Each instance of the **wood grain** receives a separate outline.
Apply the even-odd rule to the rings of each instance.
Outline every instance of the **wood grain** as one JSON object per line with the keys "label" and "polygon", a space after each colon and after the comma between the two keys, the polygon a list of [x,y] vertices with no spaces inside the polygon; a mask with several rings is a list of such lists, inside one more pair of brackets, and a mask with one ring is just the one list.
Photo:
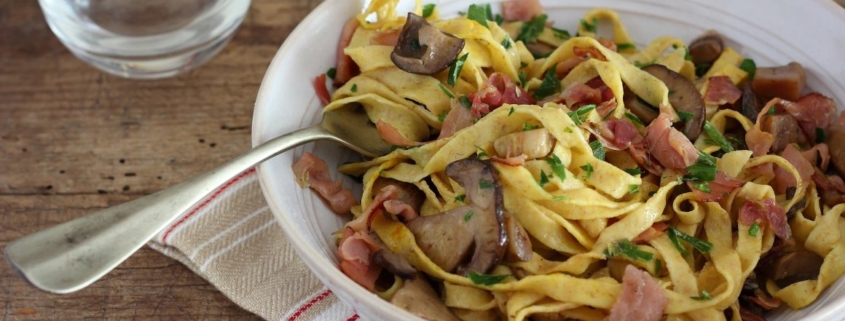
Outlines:
{"label": "wood grain", "polygon": [[[207,64],[186,74],[165,80],[145,81],[126,80],[99,72],[71,55],[49,30],[36,1],[0,0],[0,248],[12,240],[37,230],[160,190],[213,167],[250,148],[250,128],[254,100],[265,70],[278,48],[293,29],[321,1],[317,0],[253,0],[247,17],[229,45]],[[2,320],[254,320],[259,318],[236,306],[212,286],[176,261],[145,247],[102,280],[79,292],[66,295],[53,295],[36,290],[16,275],[4,261],[0,266],[0,301],[3,305]]]}

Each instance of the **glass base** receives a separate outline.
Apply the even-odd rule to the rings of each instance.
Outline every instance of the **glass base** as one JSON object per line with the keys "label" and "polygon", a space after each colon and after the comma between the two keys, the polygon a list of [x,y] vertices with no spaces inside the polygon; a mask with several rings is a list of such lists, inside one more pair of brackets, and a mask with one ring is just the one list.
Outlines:
{"label": "glass base", "polygon": [[239,24],[237,24],[221,37],[187,50],[172,54],[150,57],[124,57],[104,56],[82,50],[65,43],[66,47],[77,57],[100,70],[116,76],[134,79],[157,79],[175,76],[192,69],[205,63],[217,54],[231,39]]}

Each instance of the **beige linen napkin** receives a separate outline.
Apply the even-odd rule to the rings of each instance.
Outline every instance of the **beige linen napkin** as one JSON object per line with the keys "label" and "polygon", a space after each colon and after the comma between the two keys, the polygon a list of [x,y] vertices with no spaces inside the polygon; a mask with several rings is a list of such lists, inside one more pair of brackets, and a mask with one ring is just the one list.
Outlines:
{"label": "beige linen napkin", "polygon": [[236,177],[207,197],[154,238],[148,245],[160,252],[181,262],[207,280],[238,305],[268,320],[337,321],[358,319],[358,315],[344,304],[313,275],[309,269],[298,257],[279,226],[262,195],[255,170],[250,170]]}

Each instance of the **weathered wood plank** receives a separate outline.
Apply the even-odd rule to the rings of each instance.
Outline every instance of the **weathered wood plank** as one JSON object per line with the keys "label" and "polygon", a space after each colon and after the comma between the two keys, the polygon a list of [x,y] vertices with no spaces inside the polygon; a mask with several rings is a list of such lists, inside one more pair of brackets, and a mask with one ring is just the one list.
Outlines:
{"label": "weathered wood plank", "polygon": [[[18,237],[88,213],[160,190],[211,168],[250,148],[250,129],[254,100],[265,70],[278,48],[293,29],[320,1],[316,0],[253,0],[247,18],[229,45],[206,65],[176,78],[151,81],[134,81],[103,74],[72,56],[48,29],[36,1],[0,0],[0,247]],[[175,320],[252,320],[258,317],[236,306],[212,286],[177,262],[145,247],[102,280],[79,292],[67,295],[52,295],[34,289],[17,276],[4,261],[0,266],[0,301],[3,305],[2,320]]]}

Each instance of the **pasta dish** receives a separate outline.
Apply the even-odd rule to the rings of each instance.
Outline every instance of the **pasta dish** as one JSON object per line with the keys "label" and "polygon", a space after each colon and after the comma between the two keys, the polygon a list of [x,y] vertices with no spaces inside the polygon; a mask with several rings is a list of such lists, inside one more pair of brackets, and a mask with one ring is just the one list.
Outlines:
{"label": "pasta dish", "polygon": [[[766,311],[785,305],[796,310],[808,305],[845,272],[845,197],[845,117],[838,117],[834,100],[804,88],[807,77],[799,62],[761,68],[737,51],[714,30],[688,42],[667,34],[638,48],[615,11],[600,8],[587,12],[580,21],[550,21],[536,0],[505,2],[499,15],[487,5],[473,5],[454,18],[442,19],[436,6],[419,2],[407,16],[397,14],[397,0],[373,0],[365,11],[347,22],[340,40],[337,66],[313,82],[326,112],[343,108],[363,108],[385,142],[396,146],[388,155],[340,166],[339,172],[361,178],[364,194],[358,197],[331,180],[324,162],[308,152],[293,167],[300,184],[318,192],[338,214],[353,216],[343,229],[337,232],[339,268],[354,281],[387,301],[429,320],[765,320]],[[552,25],[578,25],[572,33]],[[331,81],[336,89],[330,93],[325,82]]]}

